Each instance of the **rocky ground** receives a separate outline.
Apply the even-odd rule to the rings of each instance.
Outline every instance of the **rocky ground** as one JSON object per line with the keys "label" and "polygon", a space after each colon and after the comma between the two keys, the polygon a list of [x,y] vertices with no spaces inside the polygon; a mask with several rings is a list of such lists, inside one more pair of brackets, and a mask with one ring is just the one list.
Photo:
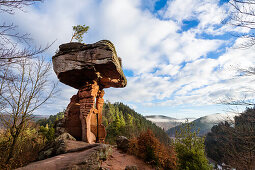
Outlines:
{"label": "rocky ground", "polygon": [[112,153],[108,158],[106,161],[102,162],[102,168],[108,169],[111,170],[126,170],[124,169],[131,170],[151,170],[156,169],[151,166],[147,164],[141,160],[136,157],[125,153],[115,148],[113,148],[113,152]]}
{"label": "rocky ground", "polygon": [[[39,157],[39,161],[34,162],[24,167],[19,168],[18,170],[61,170],[65,169],[85,170],[152,170],[153,168],[145,163],[141,160],[136,157],[123,152],[123,148],[124,147],[117,147],[122,149],[121,151],[115,146],[104,144],[90,144],[80,141],[76,141],[69,133],[65,133],[60,136],[53,142],[46,147],[40,152]],[[120,141],[121,146],[125,146],[126,138],[121,139],[121,143]]]}

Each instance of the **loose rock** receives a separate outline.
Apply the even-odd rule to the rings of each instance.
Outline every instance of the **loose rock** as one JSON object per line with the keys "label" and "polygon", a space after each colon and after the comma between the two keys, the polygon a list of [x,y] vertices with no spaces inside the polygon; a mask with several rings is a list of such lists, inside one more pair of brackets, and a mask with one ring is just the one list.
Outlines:
{"label": "loose rock", "polygon": [[125,152],[127,152],[129,147],[129,143],[130,141],[124,136],[119,136],[116,140],[117,148]]}

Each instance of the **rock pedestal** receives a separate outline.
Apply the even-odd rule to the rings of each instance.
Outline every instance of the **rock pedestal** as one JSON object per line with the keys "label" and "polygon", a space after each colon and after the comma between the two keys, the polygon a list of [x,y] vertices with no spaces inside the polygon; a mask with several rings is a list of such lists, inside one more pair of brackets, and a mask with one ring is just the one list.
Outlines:
{"label": "rock pedestal", "polygon": [[90,143],[99,142],[104,142],[106,134],[105,128],[102,123],[102,112],[104,101],[103,97],[104,95],[104,88],[115,87],[125,87],[127,82],[121,67],[121,60],[117,56],[114,46],[109,40],[103,40],[93,44],[86,45],[79,43],[70,43],[61,45],[58,53],[53,58],[53,68],[58,77],[61,82],[78,89],[78,93],[72,97],[70,102],[66,110],[64,118],[61,123],[62,128],[61,131],[65,131],[69,133],[77,139]]}

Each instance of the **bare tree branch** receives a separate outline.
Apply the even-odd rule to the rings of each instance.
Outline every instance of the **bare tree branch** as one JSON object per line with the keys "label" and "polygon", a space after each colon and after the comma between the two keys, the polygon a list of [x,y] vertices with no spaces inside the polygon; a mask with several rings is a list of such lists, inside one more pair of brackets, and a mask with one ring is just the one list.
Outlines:
{"label": "bare tree branch", "polygon": [[51,65],[42,58],[36,59],[25,59],[21,62],[16,64],[15,73],[8,76],[15,76],[14,81],[6,81],[5,86],[7,86],[7,92],[0,94],[0,101],[5,101],[6,106],[0,113],[2,115],[7,115],[8,111],[9,113],[7,117],[10,117],[12,124],[8,120],[4,120],[5,126],[10,132],[12,138],[11,142],[12,142],[11,148],[7,162],[11,159],[17,138],[26,124],[31,118],[31,114],[37,109],[41,106],[52,97],[56,91],[56,84],[52,84],[48,77],[51,70]]}
{"label": "bare tree branch", "polygon": [[[9,139],[10,147],[6,148],[8,151],[8,157],[6,160],[6,164],[8,164],[14,153],[17,141],[29,122],[34,111],[40,107],[51,98],[52,98],[56,91],[56,84],[51,82],[49,79],[49,74],[51,70],[51,65],[44,60],[44,58],[37,56],[47,50],[52,44],[46,45],[46,47],[40,47],[38,48],[34,47],[32,40],[29,34],[23,34],[18,32],[18,28],[15,24],[3,22],[4,23],[0,23],[0,121],[4,124],[6,129],[10,135]],[[42,0],[0,0],[0,13],[15,14],[16,10],[20,10],[23,11],[25,6],[31,5],[37,2],[42,2]]]}
{"label": "bare tree branch", "polygon": [[20,10],[23,10],[24,6],[32,5],[33,4],[36,2],[40,2],[43,0],[0,0],[0,10],[1,12],[5,12],[10,14],[14,14],[16,9]]}
{"label": "bare tree branch", "polygon": [[232,8],[232,9],[229,16],[224,22],[231,25],[242,28],[247,28],[251,30],[250,32],[246,33],[239,34],[236,36],[243,38],[245,41],[239,45],[239,48],[249,48],[255,45],[255,36],[253,32],[253,31],[255,28],[255,0],[230,0],[229,3]]}

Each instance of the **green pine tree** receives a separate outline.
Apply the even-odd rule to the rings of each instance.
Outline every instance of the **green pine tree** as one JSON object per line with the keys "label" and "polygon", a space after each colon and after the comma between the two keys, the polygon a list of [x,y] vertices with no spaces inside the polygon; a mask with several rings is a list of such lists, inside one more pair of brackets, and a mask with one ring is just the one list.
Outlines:
{"label": "green pine tree", "polygon": [[86,32],[87,34],[87,32],[89,28],[89,26],[83,25],[76,25],[78,26],[73,26],[73,30],[74,32],[73,34],[70,42],[72,42],[73,39],[75,39],[79,42],[81,43],[83,40],[83,36]]}
{"label": "green pine tree", "polygon": [[184,123],[178,132],[176,132],[175,148],[177,153],[179,170],[180,169],[185,170],[210,170],[213,168],[212,167],[209,163],[206,157],[205,152],[204,138],[202,137],[198,137],[199,131],[195,131],[191,130],[194,129],[194,125],[191,123],[186,122],[185,125]]}

